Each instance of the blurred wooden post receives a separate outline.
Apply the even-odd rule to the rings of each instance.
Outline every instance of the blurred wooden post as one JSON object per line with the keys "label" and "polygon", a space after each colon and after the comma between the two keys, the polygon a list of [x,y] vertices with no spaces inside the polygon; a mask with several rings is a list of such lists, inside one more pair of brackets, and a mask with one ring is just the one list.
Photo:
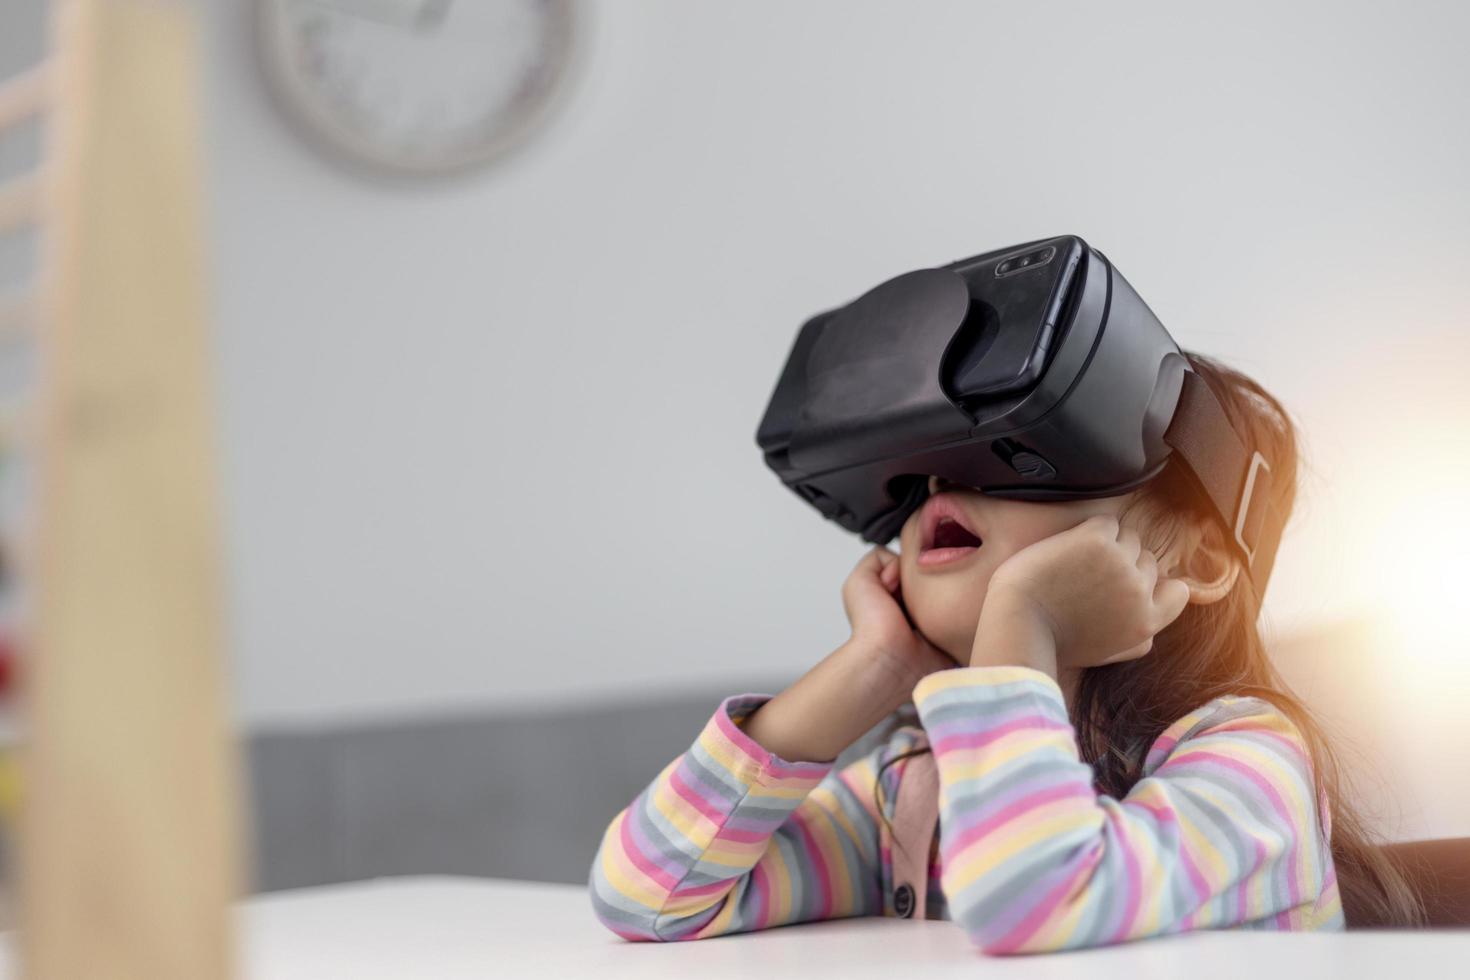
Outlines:
{"label": "blurred wooden post", "polygon": [[194,3],[165,0],[52,0],[54,22],[40,216],[44,252],[37,308],[41,348],[35,504],[39,523],[29,569],[36,598],[23,658],[24,756],[20,837],[20,941],[25,976],[43,979],[213,980],[234,971],[229,905],[241,889],[239,785],[223,685],[221,609],[201,201],[200,76]]}

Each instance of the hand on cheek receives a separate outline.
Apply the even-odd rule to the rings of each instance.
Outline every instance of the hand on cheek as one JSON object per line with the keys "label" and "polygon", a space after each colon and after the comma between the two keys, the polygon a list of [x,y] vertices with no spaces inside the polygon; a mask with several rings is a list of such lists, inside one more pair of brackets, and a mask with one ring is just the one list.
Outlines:
{"label": "hand on cheek", "polygon": [[1136,533],[1112,516],[1099,515],[1024,548],[1003,562],[991,578],[979,619],[969,665],[1020,665],[1042,670],[1055,677],[1059,667],[1084,668],[1143,656],[1151,649],[1154,636],[1179,615],[1189,600],[1189,589],[1182,580],[1159,576],[1155,554],[1143,548]]}
{"label": "hand on cheek", "polygon": [[881,546],[871,549],[859,562],[842,587],[844,607],[852,628],[852,643],[892,668],[893,675],[900,679],[894,689],[901,701],[920,677],[938,670],[957,666],[956,662],[932,644],[911,622],[903,602],[899,557]]}

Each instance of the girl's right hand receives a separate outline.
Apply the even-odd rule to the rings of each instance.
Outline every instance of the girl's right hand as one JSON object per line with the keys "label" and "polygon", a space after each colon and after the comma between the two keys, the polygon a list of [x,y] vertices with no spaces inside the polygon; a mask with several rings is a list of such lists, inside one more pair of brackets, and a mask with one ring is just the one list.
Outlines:
{"label": "girl's right hand", "polygon": [[851,626],[853,644],[867,649],[887,660],[909,687],[934,671],[960,666],[954,659],[928,641],[911,622],[902,603],[899,557],[884,546],[874,546],[860,560],[843,584],[842,595],[845,612]]}

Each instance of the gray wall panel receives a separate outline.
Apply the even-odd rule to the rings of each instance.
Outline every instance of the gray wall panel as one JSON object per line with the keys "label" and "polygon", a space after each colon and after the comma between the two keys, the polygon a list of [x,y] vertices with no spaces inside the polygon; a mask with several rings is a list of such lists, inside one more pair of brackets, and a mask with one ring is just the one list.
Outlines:
{"label": "gray wall panel", "polygon": [[675,756],[686,749],[719,701],[720,695],[694,695],[590,709],[421,720],[326,730],[261,734],[249,740],[254,807],[256,889],[272,890],[385,875],[449,873],[583,883],[607,823]]}

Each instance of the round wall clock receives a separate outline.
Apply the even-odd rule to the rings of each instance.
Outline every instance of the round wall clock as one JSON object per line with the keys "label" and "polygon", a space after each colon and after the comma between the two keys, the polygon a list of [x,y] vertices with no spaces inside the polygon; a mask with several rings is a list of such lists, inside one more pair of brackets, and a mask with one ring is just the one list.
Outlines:
{"label": "round wall clock", "polygon": [[336,156],[380,172],[426,176],[461,172],[495,159],[524,141],[558,101],[574,64],[582,17],[580,0],[255,0],[259,53],[272,90],[313,141]]}

